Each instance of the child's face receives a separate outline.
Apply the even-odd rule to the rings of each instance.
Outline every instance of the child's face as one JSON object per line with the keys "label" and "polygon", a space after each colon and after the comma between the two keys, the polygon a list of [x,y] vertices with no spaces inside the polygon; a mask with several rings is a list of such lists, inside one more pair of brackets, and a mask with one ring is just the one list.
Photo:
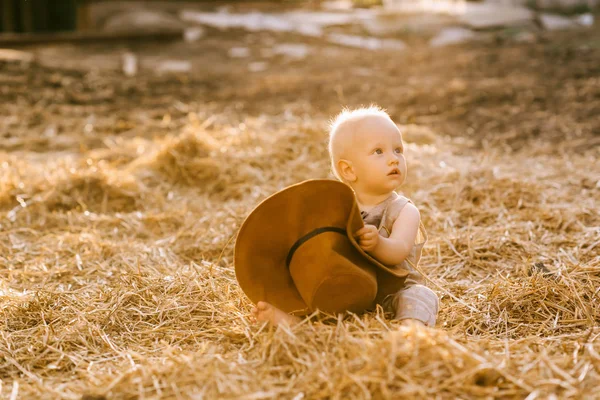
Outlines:
{"label": "child's face", "polygon": [[375,194],[381,194],[393,191],[404,182],[407,169],[401,135],[400,131],[391,120],[378,116],[373,116],[361,121],[357,125],[348,157],[352,164],[352,168],[356,179],[352,184],[356,191],[365,191]]}

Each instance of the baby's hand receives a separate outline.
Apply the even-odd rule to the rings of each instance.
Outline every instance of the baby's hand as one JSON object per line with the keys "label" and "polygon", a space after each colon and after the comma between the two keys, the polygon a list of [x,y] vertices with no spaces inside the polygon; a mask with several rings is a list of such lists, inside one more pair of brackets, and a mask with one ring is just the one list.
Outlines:
{"label": "baby's hand", "polygon": [[363,250],[367,251],[371,251],[375,249],[379,242],[379,234],[376,226],[367,224],[359,230],[355,232],[355,236],[357,236],[357,240],[359,245]]}

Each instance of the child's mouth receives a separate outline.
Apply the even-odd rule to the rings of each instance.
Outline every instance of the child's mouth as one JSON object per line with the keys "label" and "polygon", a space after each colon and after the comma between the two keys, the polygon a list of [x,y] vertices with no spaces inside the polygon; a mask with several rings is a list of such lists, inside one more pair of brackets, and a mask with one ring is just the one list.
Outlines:
{"label": "child's mouth", "polygon": [[396,169],[392,170],[389,174],[388,172],[388,176],[395,175],[399,175],[400,173],[398,169]]}

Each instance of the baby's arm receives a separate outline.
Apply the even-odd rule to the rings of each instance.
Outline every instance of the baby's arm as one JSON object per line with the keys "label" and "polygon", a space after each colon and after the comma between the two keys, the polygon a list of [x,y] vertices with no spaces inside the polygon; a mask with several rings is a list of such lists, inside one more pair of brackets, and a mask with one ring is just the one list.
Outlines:
{"label": "baby's arm", "polygon": [[416,238],[420,222],[420,215],[418,210],[411,202],[405,205],[392,226],[392,231],[389,238],[385,238],[379,235],[376,228],[372,225],[367,225],[355,234],[359,236],[358,242],[361,247],[379,261],[384,264],[389,265],[395,265],[401,263],[410,254]]}

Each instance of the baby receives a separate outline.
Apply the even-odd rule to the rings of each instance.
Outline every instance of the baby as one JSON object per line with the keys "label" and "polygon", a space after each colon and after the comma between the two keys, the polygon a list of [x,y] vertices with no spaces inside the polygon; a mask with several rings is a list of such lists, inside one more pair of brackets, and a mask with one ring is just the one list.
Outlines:
{"label": "baby", "polygon": [[[439,306],[437,295],[421,283],[423,278],[414,268],[420,257],[421,249],[426,239],[426,234],[421,224],[419,211],[409,200],[396,194],[395,191],[406,179],[407,167],[401,133],[396,125],[385,111],[377,106],[352,110],[345,110],[334,119],[330,129],[329,152],[334,175],[353,189],[366,225],[354,234],[360,247],[382,263],[388,265],[400,264],[410,272],[400,290],[380,300],[384,310],[393,314],[394,319],[434,327]],[[283,323],[292,324],[300,321],[299,317],[290,315],[261,300],[251,312],[258,321],[267,321],[275,325]]]}

